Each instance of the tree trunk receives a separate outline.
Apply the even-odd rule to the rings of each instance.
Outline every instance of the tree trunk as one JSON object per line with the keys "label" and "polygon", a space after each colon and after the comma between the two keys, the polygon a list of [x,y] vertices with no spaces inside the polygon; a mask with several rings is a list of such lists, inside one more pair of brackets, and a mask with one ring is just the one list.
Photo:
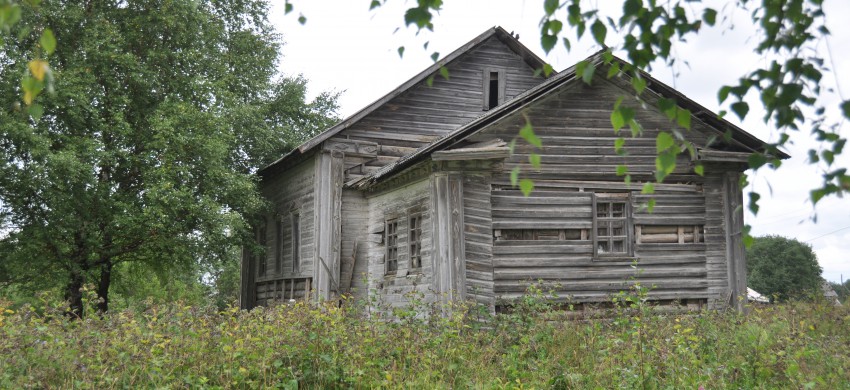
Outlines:
{"label": "tree trunk", "polygon": [[65,298],[69,305],[69,309],[66,313],[67,316],[79,319],[83,318],[84,312],[83,295],[81,290],[84,283],[84,276],[82,272],[78,271],[72,271],[69,282],[66,289]]}
{"label": "tree trunk", "polygon": [[98,306],[98,311],[100,314],[104,314],[108,311],[109,299],[108,294],[111,281],[111,271],[113,264],[106,260],[101,267],[100,279],[97,290],[97,294],[99,299]]}

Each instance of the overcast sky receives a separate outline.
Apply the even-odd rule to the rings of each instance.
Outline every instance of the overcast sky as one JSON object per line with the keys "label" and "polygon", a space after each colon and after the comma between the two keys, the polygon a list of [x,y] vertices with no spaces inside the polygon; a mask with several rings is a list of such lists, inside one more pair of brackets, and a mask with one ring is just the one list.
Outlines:
{"label": "overcast sky", "polygon": [[[435,51],[444,56],[495,25],[520,34],[520,41],[559,71],[572,65],[598,50],[588,39],[574,44],[569,54],[561,45],[548,55],[544,54],[539,43],[539,22],[542,15],[542,0],[508,1],[486,0],[447,0],[443,9],[434,19],[435,31],[415,34],[415,29],[403,27],[403,13],[413,2],[394,0],[374,11],[368,11],[370,0],[306,1],[294,1],[295,11],[284,17],[281,2],[272,11],[271,17],[285,41],[280,69],[286,75],[302,74],[310,80],[310,93],[314,95],[325,90],[342,91],[340,115],[346,117],[381,97],[431,64],[430,54]],[[754,235],[778,234],[807,242],[815,249],[827,280],[836,281],[850,276],[850,199],[831,198],[820,201],[815,209],[808,200],[808,191],[817,185],[822,171],[806,163],[806,150],[816,146],[806,130],[795,135],[796,142],[786,150],[793,156],[777,172],[761,171],[749,177],[755,189],[762,194],[761,209],[757,217],[747,214],[747,222],[752,226]],[[676,43],[673,49],[682,62],[673,68],[659,66],[651,71],[652,75],[715,112],[721,109],[716,99],[718,87],[731,84],[757,66],[766,64],[766,59],[754,53],[753,23],[746,12],[723,6],[723,2],[709,1],[720,12],[718,19],[722,26],[702,29],[698,37],[690,36],[687,43]],[[827,41],[820,42],[817,51],[835,71],[824,78],[825,86],[834,90],[824,94],[824,101],[830,104],[833,122],[838,120],[839,90],[845,99],[850,98],[850,25],[842,20],[850,11],[850,1],[826,0],[827,25],[834,35]],[[726,118],[764,140],[773,140],[776,136],[762,120],[763,112],[755,111],[759,101],[752,99],[750,105],[752,111],[742,124],[733,114]],[[614,8],[605,12],[616,12],[620,2],[598,2]],[[609,32],[608,44],[615,47],[618,38]],[[305,25],[298,24],[297,19],[302,14],[308,19]],[[842,124],[841,132],[846,138],[850,125]],[[407,47],[401,59],[397,52],[399,46]],[[850,158],[844,157],[839,162],[850,167]]]}

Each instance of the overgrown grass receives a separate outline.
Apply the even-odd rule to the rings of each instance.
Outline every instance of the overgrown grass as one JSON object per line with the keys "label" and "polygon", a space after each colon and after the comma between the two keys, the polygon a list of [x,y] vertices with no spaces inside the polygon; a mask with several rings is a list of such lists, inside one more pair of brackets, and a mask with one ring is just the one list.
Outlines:
{"label": "overgrown grass", "polygon": [[[850,310],[825,305],[797,303],[753,308],[749,315],[710,311],[687,314],[657,314],[641,300],[627,297],[604,319],[565,322],[547,301],[534,296],[517,304],[512,313],[481,322],[477,313],[464,307],[437,308],[413,299],[416,309],[434,313],[423,317],[411,309],[397,309],[392,322],[351,301],[339,306],[298,303],[244,312],[234,309],[222,312],[177,304],[151,305],[135,311],[124,311],[78,321],[66,320],[59,306],[23,307],[18,310],[0,309],[0,388],[476,388],[499,389],[532,388],[669,388],[673,389],[778,388],[850,388]],[[437,315],[448,308],[452,315]]]}

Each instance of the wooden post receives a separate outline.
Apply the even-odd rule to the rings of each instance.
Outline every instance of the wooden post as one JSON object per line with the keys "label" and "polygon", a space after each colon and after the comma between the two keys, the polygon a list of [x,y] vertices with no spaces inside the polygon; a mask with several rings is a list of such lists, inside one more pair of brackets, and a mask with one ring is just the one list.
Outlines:
{"label": "wooden post", "polygon": [[747,301],[746,270],[746,263],[743,239],[743,198],[742,189],[740,185],[741,173],[737,172],[727,172],[724,176],[723,184],[724,192],[724,219],[726,231],[728,285],[731,294],[730,306],[743,313]]}
{"label": "wooden post", "polygon": [[315,204],[314,230],[315,247],[313,261],[313,275],[316,292],[315,298],[321,300],[331,299],[333,295],[338,294],[340,276],[339,269],[341,234],[341,202],[344,168],[343,153],[336,151],[326,151],[317,154],[314,200]]}
{"label": "wooden post", "polygon": [[465,300],[465,260],[463,218],[463,185],[460,175],[442,174],[433,175],[432,184],[432,214],[434,250],[433,249],[434,287],[444,303],[455,300]]}

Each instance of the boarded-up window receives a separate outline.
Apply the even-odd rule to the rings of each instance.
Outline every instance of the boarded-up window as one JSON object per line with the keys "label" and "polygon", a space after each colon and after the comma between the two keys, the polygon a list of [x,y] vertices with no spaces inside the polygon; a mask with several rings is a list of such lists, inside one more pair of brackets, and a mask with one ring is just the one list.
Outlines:
{"label": "boarded-up window", "polygon": [[501,229],[498,233],[498,240],[558,240],[562,241],[567,240],[585,240],[589,238],[588,229]]}
{"label": "boarded-up window", "polygon": [[628,194],[595,194],[594,201],[594,224],[594,256],[599,257],[622,257],[631,255],[630,222],[630,211]]}
{"label": "boarded-up window", "polygon": [[386,239],[385,238],[386,245],[386,274],[395,273],[398,269],[398,262],[399,236],[398,231],[399,223],[399,219],[387,220],[385,229]]}
{"label": "boarded-up window", "polygon": [[409,235],[408,233],[409,248],[410,268],[420,268],[422,264],[421,250],[422,214],[410,216],[409,221]]}
{"label": "boarded-up window", "polygon": [[296,274],[300,272],[300,214],[296,213],[291,213],[291,230],[292,252],[292,273]]}
{"label": "boarded-up window", "polygon": [[704,227],[701,225],[637,225],[635,228],[635,238],[637,243],[676,243],[680,244],[691,243],[699,243],[704,242]]}

